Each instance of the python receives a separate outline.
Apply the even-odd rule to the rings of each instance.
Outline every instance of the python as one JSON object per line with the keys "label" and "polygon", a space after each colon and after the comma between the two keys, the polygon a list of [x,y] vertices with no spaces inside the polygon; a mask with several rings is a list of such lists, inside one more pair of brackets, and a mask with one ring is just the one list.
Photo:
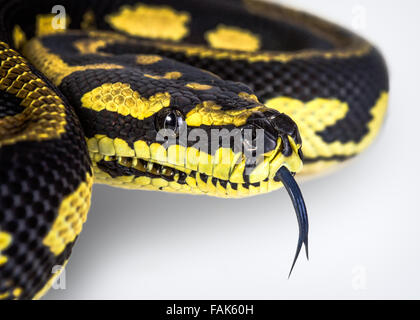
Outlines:
{"label": "python", "polygon": [[[251,0],[223,1],[116,0],[60,1],[66,13],[64,28],[55,28],[54,0],[40,0],[35,3],[21,0],[0,1],[0,299],[25,299],[41,297],[53,283],[52,266],[66,264],[89,212],[92,183],[105,183],[116,187],[237,198],[258,195],[285,187],[294,205],[299,225],[298,243],[291,271],[302,248],[308,253],[308,220],[305,203],[294,176],[307,176],[333,169],[364,151],[378,134],[386,113],[389,87],[386,65],[379,51],[363,38],[334,24],[305,13],[274,4]],[[212,130],[222,133],[241,132],[241,140],[223,133],[213,140]],[[170,130],[170,135],[162,138],[161,130]]]}

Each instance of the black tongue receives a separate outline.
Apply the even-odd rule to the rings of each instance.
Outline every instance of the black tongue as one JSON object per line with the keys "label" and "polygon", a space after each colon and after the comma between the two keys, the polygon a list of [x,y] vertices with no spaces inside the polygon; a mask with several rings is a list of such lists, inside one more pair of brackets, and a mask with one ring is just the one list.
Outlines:
{"label": "black tongue", "polygon": [[289,170],[283,166],[277,171],[276,178],[280,180],[283,184],[287,191],[292,201],[296,214],[298,222],[299,228],[299,237],[298,241],[297,248],[294,259],[291,269],[289,273],[289,279],[292,272],[300,252],[303,244],[305,245],[307,259],[309,259],[308,248],[308,234],[309,228],[307,212],[303,197],[299,187]]}

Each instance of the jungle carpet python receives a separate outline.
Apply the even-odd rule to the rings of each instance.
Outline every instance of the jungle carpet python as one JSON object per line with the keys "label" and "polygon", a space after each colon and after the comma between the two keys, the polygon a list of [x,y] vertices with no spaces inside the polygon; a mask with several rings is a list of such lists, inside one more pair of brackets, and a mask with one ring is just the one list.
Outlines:
{"label": "jungle carpet python", "polygon": [[88,213],[93,182],[110,184],[117,187],[209,195],[232,198],[256,195],[286,187],[295,207],[299,224],[299,239],[294,264],[303,244],[307,249],[308,225],[305,203],[293,176],[310,175],[332,169],[363,151],[376,137],[386,113],[388,96],[388,77],[384,61],[379,51],[364,39],[336,25],[302,12],[258,1],[192,0],[62,0],[59,7],[54,1],[0,0],[0,299],[28,299],[41,297],[54,282],[53,268],[66,263]]}

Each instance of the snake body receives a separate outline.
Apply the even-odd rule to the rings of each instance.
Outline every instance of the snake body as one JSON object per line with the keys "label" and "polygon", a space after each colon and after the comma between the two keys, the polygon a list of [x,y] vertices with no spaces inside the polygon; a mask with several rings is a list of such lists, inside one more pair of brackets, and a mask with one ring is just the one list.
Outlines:
{"label": "snake body", "polygon": [[[388,95],[388,78],[385,63],[378,50],[364,39],[338,26],[308,14],[280,6],[257,1],[121,0],[60,1],[66,12],[57,18],[54,0],[35,1],[9,0],[0,3],[0,299],[20,299],[39,298],[48,290],[58,273],[52,273],[55,267],[65,265],[88,214],[93,181],[128,188],[211,195],[232,198],[261,194],[287,186],[297,210],[302,213],[304,204],[294,197],[296,188],[289,172],[308,175],[331,169],[357,155],[373,141],[381,126],[386,112]],[[264,148],[257,147],[255,134],[240,141],[241,149],[235,149],[236,140],[230,135],[233,131],[242,133],[246,130],[263,129]],[[298,245],[307,244],[306,211],[299,219],[301,232]],[[247,150],[259,155],[252,162]],[[170,135],[162,135],[161,129],[167,129]]]}

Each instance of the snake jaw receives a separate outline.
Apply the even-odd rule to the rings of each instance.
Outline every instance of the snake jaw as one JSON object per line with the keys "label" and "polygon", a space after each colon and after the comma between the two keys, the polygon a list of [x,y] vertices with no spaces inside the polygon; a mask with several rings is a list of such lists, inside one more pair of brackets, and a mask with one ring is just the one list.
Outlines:
{"label": "snake jaw", "polygon": [[[270,139],[269,144],[271,150],[261,154],[254,158],[254,162],[247,158],[248,154],[243,151],[236,153],[231,149],[220,147],[214,154],[199,150],[192,146],[185,146],[177,141],[167,146],[155,143],[135,142],[134,148],[118,139],[110,139],[99,135],[88,139],[87,142],[91,158],[94,165],[95,179],[98,183],[105,183],[120,187],[135,189],[144,189],[150,185],[150,189],[174,192],[185,192],[206,194],[222,197],[243,197],[273,191],[283,186],[282,182],[275,177],[280,167],[284,166],[292,172],[298,172],[302,169],[301,148],[295,136],[282,132],[264,130],[265,140]],[[264,142],[264,148],[258,149],[266,151]]]}

